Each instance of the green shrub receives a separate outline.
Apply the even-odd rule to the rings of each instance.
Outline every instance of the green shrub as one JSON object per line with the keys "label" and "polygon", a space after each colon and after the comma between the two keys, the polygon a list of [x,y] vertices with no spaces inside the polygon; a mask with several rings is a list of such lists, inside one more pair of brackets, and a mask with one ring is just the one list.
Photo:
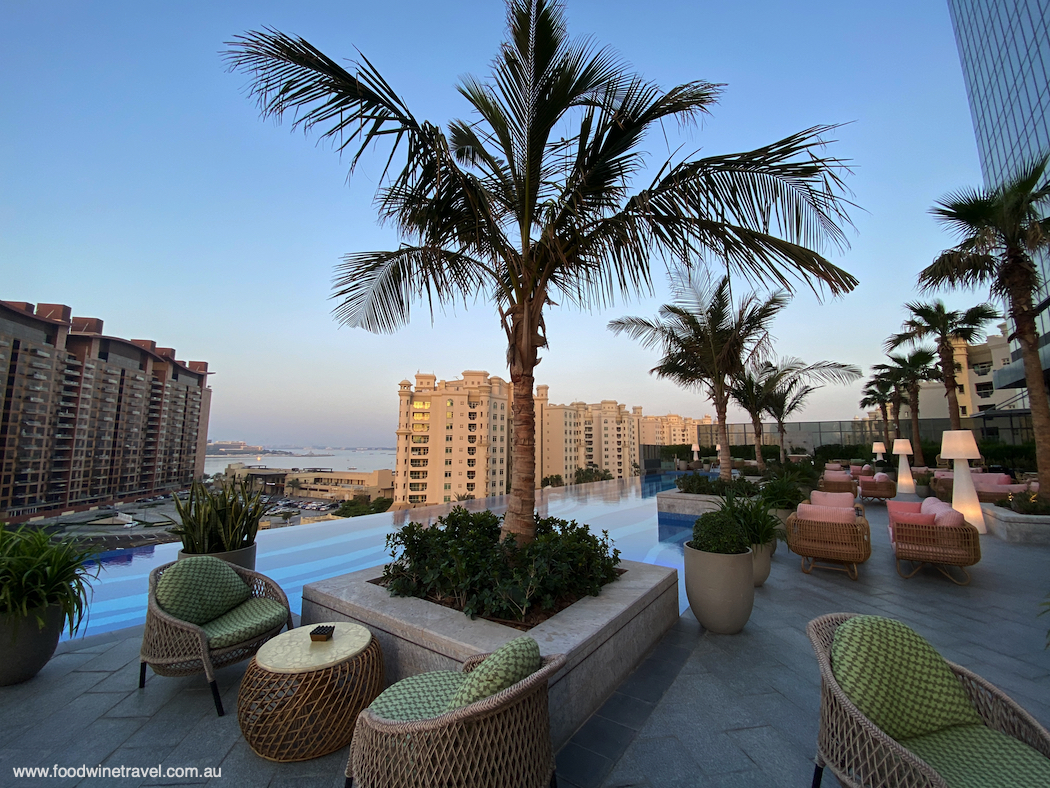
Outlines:
{"label": "green shrub", "polygon": [[916,485],[929,486],[934,478],[934,473],[930,470],[925,472],[917,472],[913,474],[913,480]]}
{"label": "green shrub", "polygon": [[692,494],[721,495],[734,494],[740,496],[753,496],[759,494],[759,486],[742,478],[735,479],[728,482],[702,474],[693,473],[678,477],[675,481],[676,485],[681,492]]}
{"label": "green shrub", "polygon": [[169,530],[181,539],[184,551],[191,554],[202,554],[231,551],[251,546],[255,542],[260,520],[273,507],[262,502],[260,491],[252,491],[245,482],[223,482],[218,489],[213,491],[200,482],[194,481],[185,502],[177,495],[172,497],[180,520],[167,518],[176,525]]}
{"label": "green shrub", "polygon": [[1011,494],[1004,499],[997,501],[996,505],[1000,507],[1010,509],[1016,513],[1031,515],[1050,515],[1050,503],[1039,498],[1036,492],[1027,492],[1018,494]]}
{"label": "green shrub", "polygon": [[608,481],[613,479],[611,472],[606,469],[595,467],[587,468],[576,468],[574,475],[574,484],[581,484],[599,481]]}
{"label": "green shrub", "polygon": [[981,441],[979,445],[980,451],[989,465],[999,465],[1021,471],[1036,471],[1035,442],[1016,445],[997,442]]}
{"label": "green shrub", "polygon": [[32,611],[36,611],[36,618],[40,626],[44,625],[42,608],[57,604],[63,612],[72,638],[81,623],[86,610],[89,578],[97,578],[100,567],[96,563],[93,574],[87,565],[97,554],[97,549],[80,547],[72,540],[53,541],[46,532],[25,526],[9,531],[0,522],[0,614],[28,615]]}
{"label": "green shrub", "polygon": [[348,518],[385,512],[389,509],[393,502],[391,498],[378,497],[370,502],[367,495],[357,495],[351,500],[343,501],[333,513],[335,516]]}
{"label": "green shrub", "polygon": [[767,480],[761,487],[759,494],[760,498],[768,508],[777,509],[793,509],[805,499],[799,483],[788,475],[784,475]]}
{"label": "green shrub", "polygon": [[761,496],[754,498],[743,498],[729,495],[720,508],[734,519],[746,535],[749,544],[765,545],[786,537],[781,520],[770,511],[770,506]]}
{"label": "green shrub", "polygon": [[688,544],[692,549],[721,554],[737,554],[746,552],[751,544],[746,533],[732,513],[723,508],[701,515],[694,523],[692,541]]}
{"label": "green shrub", "polygon": [[418,597],[449,605],[469,615],[520,621],[533,609],[555,610],[586,595],[598,596],[603,585],[618,578],[619,551],[612,548],[607,531],[593,535],[588,526],[556,518],[536,518],[536,540],[520,547],[513,538],[500,541],[501,518],[489,511],[471,512],[458,506],[430,527],[412,522],[386,538],[393,559],[384,569],[383,580],[392,595]]}

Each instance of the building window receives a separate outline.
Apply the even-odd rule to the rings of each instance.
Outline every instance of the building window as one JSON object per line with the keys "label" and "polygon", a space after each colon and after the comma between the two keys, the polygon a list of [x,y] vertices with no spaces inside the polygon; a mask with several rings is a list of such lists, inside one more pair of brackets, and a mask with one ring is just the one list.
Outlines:
{"label": "building window", "polygon": [[412,443],[419,444],[424,444],[429,442],[429,437],[424,435],[412,435]]}
{"label": "building window", "polygon": [[447,407],[451,408],[453,405],[453,400],[451,399],[447,399],[446,404]]}
{"label": "building window", "polygon": [[[443,488],[445,490],[451,490],[451,483],[444,483]],[[451,474],[446,474],[449,475]]]}
{"label": "building window", "polygon": [[958,385],[957,387],[959,395],[960,394],[964,394],[965,392],[965,386],[963,385]]}
{"label": "building window", "polygon": [[444,462],[445,466],[451,466],[452,464],[452,460],[450,459],[446,459]]}
{"label": "building window", "polygon": [[449,503],[451,500],[451,496],[446,495],[446,496],[443,497],[443,502],[445,503]]}
{"label": "building window", "polygon": [[413,403],[413,408],[419,410],[429,410],[431,405],[430,401],[422,402],[417,401]]}
{"label": "building window", "polygon": [[450,443],[453,442],[453,436],[451,435],[446,435],[446,442]]}
{"label": "building window", "polygon": [[[446,447],[445,449],[445,453],[447,454],[451,454],[452,452],[452,448],[450,447]],[[447,464],[450,464],[450,461],[446,461]]]}
{"label": "building window", "polygon": [[[444,477],[447,478],[451,478],[453,472],[449,471],[445,471],[444,473]],[[451,460],[446,462],[451,463]]]}
{"label": "building window", "polygon": [[960,406],[960,412],[963,416],[967,415],[967,407],[965,406]]}
{"label": "building window", "polygon": [[418,412],[413,414],[413,421],[429,421],[430,417],[430,412]]}

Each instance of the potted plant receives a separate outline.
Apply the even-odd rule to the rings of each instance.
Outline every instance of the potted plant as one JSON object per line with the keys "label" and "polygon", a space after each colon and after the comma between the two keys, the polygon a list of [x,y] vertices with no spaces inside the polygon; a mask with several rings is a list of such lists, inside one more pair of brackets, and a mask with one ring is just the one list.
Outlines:
{"label": "potted plant", "polygon": [[169,519],[176,525],[169,530],[181,539],[183,547],[178,556],[180,560],[190,555],[209,554],[237,565],[254,570],[257,550],[256,537],[261,519],[272,507],[263,502],[261,491],[253,491],[244,481],[221,484],[218,490],[212,491],[200,482],[194,482],[185,501],[175,495],[174,499],[179,520]]}
{"label": "potted plant", "polygon": [[785,536],[784,526],[779,518],[771,512],[769,504],[760,496],[756,498],[727,498],[724,508],[737,522],[746,534],[751,547],[753,563],[753,587],[760,587],[769,576],[771,568],[771,558],[775,550],[777,541]]}
{"label": "potted plant", "polygon": [[98,576],[98,565],[92,570],[87,564],[97,553],[93,548],[81,547],[71,540],[53,541],[46,532],[24,526],[8,531],[0,522],[0,687],[21,682],[34,676],[48,662],[55,650],[62,630],[67,623],[71,638],[77,631],[85,613],[90,577]]}
{"label": "potted plant", "polygon": [[934,472],[926,471],[924,472],[918,472],[913,475],[913,479],[916,493],[919,497],[924,498],[931,496],[930,486],[934,477]]}
{"label": "potted plant", "polygon": [[685,579],[686,591],[691,610],[701,625],[710,632],[721,634],[734,634],[740,632],[750,617],[754,600],[754,569],[747,535],[732,514],[723,508],[704,514],[695,522],[692,541],[685,543]]}
{"label": "potted plant", "polygon": [[786,526],[787,518],[806,497],[798,480],[791,471],[785,470],[780,475],[770,479],[762,485],[759,494],[769,510]]}

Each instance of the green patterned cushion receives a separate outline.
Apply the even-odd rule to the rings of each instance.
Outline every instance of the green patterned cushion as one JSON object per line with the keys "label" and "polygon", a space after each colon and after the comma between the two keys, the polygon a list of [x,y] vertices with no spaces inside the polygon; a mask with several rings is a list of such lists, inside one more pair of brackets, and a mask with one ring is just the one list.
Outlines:
{"label": "green patterned cushion", "polygon": [[197,625],[202,625],[217,618],[248,599],[250,595],[249,587],[226,562],[212,556],[200,555],[184,558],[164,571],[157,583],[156,594],[157,603],[166,612],[178,619]]}
{"label": "green patterned cushion", "polygon": [[1020,786],[1050,786],[1050,759],[1024,743],[984,725],[961,725],[947,728],[921,736],[904,740],[900,743],[927,762],[947,783],[950,788],[1016,788]]}
{"label": "green patterned cushion", "polygon": [[434,671],[404,678],[384,690],[372,703],[369,707],[374,714],[387,720],[400,721],[408,721],[432,718],[448,712],[448,700],[459,688],[466,678],[464,673],[449,671]]}
{"label": "green patterned cushion", "polygon": [[526,678],[540,668],[542,661],[537,642],[529,636],[523,636],[507,642],[489,656],[479,665],[466,675],[466,679],[456,693],[450,698],[448,711],[476,702],[499,692]]}
{"label": "green patterned cushion", "polygon": [[274,600],[265,598],[252,598],[242,603],[223,615],[202,625],[208,639],[209,648],[216,649],[243,643],[276,627],[287,621],[288,611],[282,604]]}
{"label": "green patterned cushion", "polygon": [[930,733],[950,726],[976,724],[981,722],[963,687],[941,655],[924,639],[901,622],[876,616],[855,616],[837,628],[832,645],[831,659],[834,676],[847,696],[872,722],[894,739],[900,740]]}

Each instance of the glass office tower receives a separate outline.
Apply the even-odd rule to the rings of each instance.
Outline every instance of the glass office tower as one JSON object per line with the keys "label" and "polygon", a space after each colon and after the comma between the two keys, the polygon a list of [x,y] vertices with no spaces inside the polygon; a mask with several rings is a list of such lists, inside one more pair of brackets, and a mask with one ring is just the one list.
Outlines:
{"label": "glass office tower", "polygon": [[[1050,0],[948,0],[967,90],[985,186],[994,186],[1016,172],[1021,164],[1050,149]],[[1037,260],[1044,284],[1043,292],[1037,294],[1038,310],[1037,325],[1039,329],[1044,371],[1050,370],[1050,302],[1046,285],[1050,280],[1050,257],[1044,254]],[[995,388],[1024,387],[1024,378],[1019,351],[1013,342],[1012,364],[994,372]]]}

